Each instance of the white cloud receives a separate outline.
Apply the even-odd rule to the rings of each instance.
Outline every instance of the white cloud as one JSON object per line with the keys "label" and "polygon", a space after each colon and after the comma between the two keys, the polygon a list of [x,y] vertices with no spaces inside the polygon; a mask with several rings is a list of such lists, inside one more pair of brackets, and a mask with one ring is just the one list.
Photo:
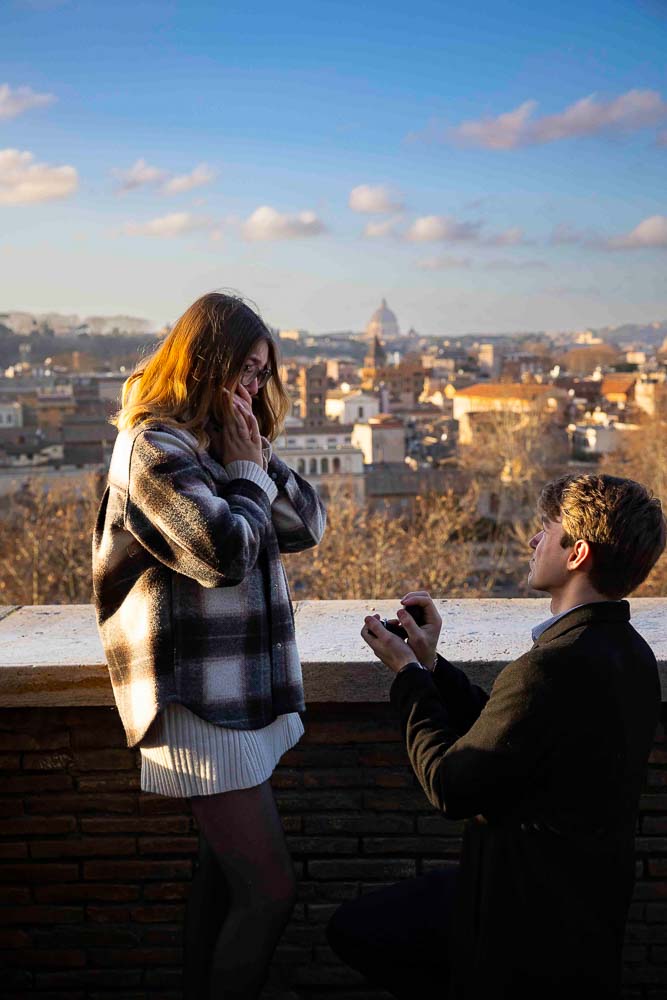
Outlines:
{"label": "white cloud", "polygon": [[667,216],[655,215],[642,220],[633,230],[626,234],[610,239],[606,245],[608,249],[667,248]]}
{"label": "white cloud", "polygon": [[364,214],[382,214],[401,211],[403,207],[402,195],[383,185],[359,185],[350,192],[348,205],[353,211]]}
{"label": "white cloud", "polygon": [[56,166],[34,162],[34,156],[31,152],[12,149],[0,150],[0,204],[11,205],[28,204],[63,198],[78,190],[78,174],[76,169],[70,165]]}
{"label": "white cloud", "polygon": [[7,83],[0,85],[0,119],[12,119],[33,108],[47,106],[56,101],[55,95],[47,93],[40,94],[35,92],[29,87],[19,87],[13,90]]}
{"label": "white cloud", "polygon": [[549,266],[545,261],[534,259],[521,261],[501,258],[488,261],[484,264],[484,269],[492,271],[517,270],[517,271],[526,270],[546,270]]}
{"label": "white cloud", "polygon": [[167,176],[165,171],[157,167],[149,165],[143,158],[139,158],[131,167],[125,170],[117,168],[112,169],[112,173],[120,182],[119,191],[124,192],[136,189],[140,187],[152,184],[157,184]]}
{"label": "white cloud", "polygon": [[468,121],[451,130],[451,136],[461,142],[497,150],[511,149],[526,145],[543,144],[575,137],[592,135],[607,131],[626,132],[633,131],[655,124],[667,116],[667,104],[656,91],[633,89],[611,100],[596,100],[593,95],[584,98],[565,108],[562,112],[537,119],[532,118],[538,102],[532,100],[526,101],[513,110],[497,117]]}
{"label": "white cloud", "polygon": [[466,269],[470,267],[472,262],[469,258],[463,258],[437,255],[417,261],[417,266],[420,270],[427,271],[435,271],[451,269]]}
{"label": "white cloud", "polygon": [[523,230],[519,227],[515,226],[507,229],[499,233],[487,237],[484,241],[487,245],[494,246],[512,246],[525,244],[527,242],[525,238]]}
{"label": "white cloud", "polygon": [[480,224],[471,222],[459,222],[451,217],[431,215],[417,218],[406,234],[406,238],[412,242],[430,242],[445,241],[449,242],[474,241],[479,237]]}
{"label": "white cloud", "polygon": [[173,213],[142,223],[129,222],[124,225],[123,231],[126,235],[135,236],[148,236],[162,238],[169,238],[184,235],[199,230],[210,228],[212,224],[210,219],[194,216],[186,211],[178,213]]}
{"label": "white cloud", "polygon": [[392,237],[396,237],[399,235],[398,228],[401,222],[401,217],[395,217],[380,221],[369,221],[364,228],[363,234],[366,238],[373,239]]}
{"label": "white cloud", "polygon": [[313,211],[305,211],[292,215],[280,213],[275,209],[269,206],[260,206],[249,216],[243,224],[242,231],[246,239],[254,241],[284,240],[315,236],[326,231],[326,227]]}
{"label": "white cloud", "polygon": [[162,190],[168,194],[176,194],[186,192],[206,184],[213,180],[215,176],[215,172],[205,163],[201,163],[192,170],[189,174],[174,176],[164,184]]}

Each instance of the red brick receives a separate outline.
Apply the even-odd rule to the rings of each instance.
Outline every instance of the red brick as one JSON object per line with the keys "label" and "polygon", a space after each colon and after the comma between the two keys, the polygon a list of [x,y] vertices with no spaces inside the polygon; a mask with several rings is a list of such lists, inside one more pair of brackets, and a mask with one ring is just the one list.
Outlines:
{"label": "red brick", "polygon": [[0,909],[0,924],[19,924],[23,925],[36,924],[47,924],[52,925],[62,923],[77,923],[83,919],[83,909],[79,907],[61,907],[31,904],[21,906],[17,905],[10,909]]}
{"label": "red brick", "polygon": [[28,856],[28,849],[26,843],[13,843],[0,843],[0,859],[5,860],[17,860],[25,858]]}
{"label": "red brick", "polygon": [[364,805],[366,809],[381,811],[403,811],[414,812],[418,810],[424,811],[433,809],[422,791],[416,789],[396,790],[381,790],[370,790],[364,792]]}
{"label": "red brick", "polygon": [[422,837],[389,837],[378,838],[366,837],[362,840],[363,854],[374,855],[423,855],[427,850],[429,855],[435,854],[452,855],[459,856],[461,844],[459,839],[454,838],[436,837],[429,838],[426,848]]}
{"label": "red brick", "polygon": [[74,864],[21,864],[17,865],[0,865],[0,881],[7,883],[17,883],[66,882],[74,882],[78,877],[78,866]]}
{"label": "red brick", "polygon": [[0,751],[34,751],[50,749],[59,749],[68,748],[70,744],[70,733],[62,730],[51,732],[39,732],[31,733],[14,731],[10,732],[0,732]]}
{"label": "red brick", "polygon": [[386,743],[379,746],[359,747],[359,764],[371,767],[380,767],[400,765],[408,765],[408,759],[407,753],[403,743]]}
{"label": "red brick", "polygon": [[358,749],[354,748],[337,746],[335,747],[312,745],[306,747],[299,745],[283,755],[277,771],[281,770],[283,766],[298,768],[325,767],[353,767],[358,765],[359,761]]}
{"label": "red brick", "polygon": [[313,744],[321,743],[327,745],[344,743],[395,742],[400,741],[400,730],[398,722],[378,722],[360,719],[352,722],[340,723],[342,722],[313,721],[309,722],[302,743],[307,747]]}
{"label": "red brick", "polygon": [[32,900],[30,889],[24,887],[4,885],[0,887],[0,904],[7,904],[14,905],[28,903]]}
{"label": "red brick", "polygon": [[301,832],[302,826],[302,820],[300,816],[288,815],[286,816],[281,816],[281,821],[283,829],[285,833],[296,833]]}
{"label": "red brick", "polygon": [[136,770],[136,754],[130,749],[106,749],[77,750],[74,755],[74,760],[76,768],[81,771],[103,771]]}
{"label": "red brick", "polygon": [[73,758],[71,752],[67,751],[49,751],[51,752],[29,753],[23,754],[23,769],[30,771],[53,771],[64,770],[68,768],[72,762]]}
{"label": "red brick", "polygon": [[23,930],[13,928],[0,931],[0,949],[23,949],[32,947],[32,941],[30,935]]}
{"label": "red brick", "polygon": [[20,754],[2,753],[0,756],[0,770],[5,771],[19,770],[21,761]]}
{"label": "red brick", "polygon": [[34,934],[35,944],[38,948],[49,945],[66,949],[76,947],[87,949],[95,947],[102,947],[112,949],[121,949],[134,948],[140,944],[140,933],[138,928],[135,929],[108,925],[103,927],[96,925],[85,923],[77,926],[52,927],[47,931],[39,931]]}
{"label": "red brick", "polygon": [[45,817],[29,816],[20,816],[22,817],[4,819],[0,827],[3,836],[17,836],[24,835],[29,836],[54,835],[73,832],[76,828],[76,819],[72,816]]}
{"label": "red brick", "polygon": [[77,815],[90,812],[129,814],[135,814],[137,810],[137,796],[133,795],[66,794],[55,796],[42,796],[38,798],[29,798],[25,800],[28,813],[40,815],[70,813]]}
{"label": "red brick", "polygon": [[4,952],[0,957],[0,964],[13,967],[33,969],[41,967],[68,968],[80,968],[86,964],[85,952],[78,949],[67,950],[63,949],[52,950],[28,948],[17,952]]}
{"label": "red brick", "polygon": [[163,883],[145,884],[143,888],[143,896],[146,901],[176,901],[185,900],[189,894],[191,885],[187,882],[173,883]]}
{"label": "red brick", "polygon": [[13,775],[3,779],[3,793],[7,795],[13,794],[28,795],[34,795],[38,793],[63,791],[70,790],[73,786],[73,780],[70,775],[58,773],[48,774],[23,774]]}
{"label": "red brick", "polygon": [[183,913],[183,905],[178,905],[155,904],[157,905],[142,905],[131,908],[131,919],[139,923],[149,923],[178,922],[182,919]]}
{"label": "red brick", "polygon": [[169,837],[140,837],[138,841],[140,855],[145,855],[158,854],[162,855],[167,854],[171,856],[196,854],[198,849],[198,840],[197,836],[179,837],[167,836]]}
{"label": "red brick", "polygon": [[102,969],[86,968],[76,970],[72,972],[62,971],[46,973],[39,973],[35,976],[39,1000],[43,1000],[41,990],[45,988],[62,989],[85,986],[89,987],[106,987],[113,991],[108,1000],[117,1000],[117,991],[124,988],[138,987],[141,981],[141,971],[118,969]]}
{"label": "red brick", "polygon": [[644,816],[641,821],[642,832],[646,835],[667,835],[667,815],[665,816]]}
{"label": "red brick", "polygon": [[293,788],[300,787],[303,780],[301,772],[295,769],[281,768],[275,770],[271,778],[271,784],[273,788]]}
{"label": "red brick", "polygon": [[184,816],[166,816],[153,818],[141,817],[105,817],[85,818],[81,819],[81,828],[84,833],[95,834],[121,834],[126,833],[159,835],[160,834],[183,834],[189,832],[191,825],[189,818]]}
{"label": "red brick", "polygon": [[363,775],[360,768],[351,768],[311,769],[304,772],[304,784],[306,788],[349,787],[357,787],[364,784]]}
{"label": "red brick", "polygon": [[286,840],[290,851],[297,855],[337,855],[348,856],[356,854],[358,850],[358,842],[356,838],[342,837],[329,837],[325,836],[307,837],[288,836]]}
{"label": "red brick", "polygon": [[[146,927],[143,932],[143,940],[146,945],[151,945],[174,947],[178,947],[182,946],[183,931],[181,926],[169,926],[165,924],[161,926],[154,926]],[[182,915],[180,915],[178,920],[182,920]]]}
{"label": "red brick", "polygon": [[414,829],[413,817],[389,813],[385,814],[376,814],[361,811],[354,814],[305,815],[303,821],[306,834],[330,833],[371,834],[411,833]]}
{"label": "red brick", "polygon": [[89,775],[78,777],[76,782],[78,790],[82,793],[109,793],[131,791],[140,791],[140,776],[135,772],[126,771],[118,774],[108,775]]}
{"label": "red brick", "polygon": [[99,924],[109,924],[114,925],[126,923],[130,923],[131,919],[130,914],[130,908],[127,906],[94,905],[86,907],[86,920],[92,923]]}
{"label": "red brick", "polygon": [[97,727],[84,726],[76,727],[72,730],[71,739],[71,746],[77,750],[96,749],[123,749],[127,752],[134,753],[128,749],[125,734],[119,719],[117,717]]}
{"label": "red brick", "polygon": [[143,795],[138,797],[139,814],[147,816],[191,814],[191,808],[189,798],[178,799],[153,795]]}
{"label": "red brick", "polygon": [[182,950],[178,948],[165,948],[154,947],[150,948],[96,949],[90,949],[88,953],[90,960],[94,965],[102,968],[133,967],[144,968],[148,967],[176,965],[180,967],[182,960]]}
{"label": "red brick", "polygon": [[130,902],[138,899],[140,895],[140,889],[137,885],[109,884],[94,884],[78,882],[70,885],[52,885],[42,886],[36,885],[33,890],[36,901],[43,903],[60,903],[93,901],[106,902]]}
{"label": "red brick", "polygon": [[190,879],[192,868],[190,861],[162,861],[142,860],[140,861],[93,861],[84,863],[84,878],[88,880],[117,880],[168,879],[172,880],[180,878]]}
{"label": "red brick", "polygon": [[22,801],[18,799],[7,798],[5,799],[0,799],[0,818],[12,817],[24,814],[24,805]]}
{"label": "red brick", "polygon": [[134,838],[108,837],[60,839],[33,842],[30,847],[31,855],[35,858],[96,857],[132,856],[136,854],[136,843]]}
{"label": "red brick", "polygon": [[280,810],[287,812],[324,811],[328,810],[337,811],[354,810],[361,807],[363,791],[335,791],[323,792],[306,790],[300,791],[283,791],[277,790],[275,796]]}

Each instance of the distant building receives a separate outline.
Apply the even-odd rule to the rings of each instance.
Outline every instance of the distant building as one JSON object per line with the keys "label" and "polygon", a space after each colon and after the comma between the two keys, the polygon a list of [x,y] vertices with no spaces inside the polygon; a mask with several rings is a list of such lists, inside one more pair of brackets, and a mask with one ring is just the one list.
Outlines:
{"label": "distant building", "polygon": [[367,339],[372,341],[376,337],[382,342],[400,337],[400,331],[397,318],[393,311],[389,308],[385,299],[383,298],[380,306],[373,314],[366,327],[365,335]]}
{"label": "distant building", "polygon": [[355,423],[350,441],[354,446],[360,449],[363,455],[364,465],[375,465],[397,463],[403,463],[406,455],[406,431],[403,421],[389,414],[380,414],[369,419],[367,423]]}
{"label": "distant building", "polygon": [[515,383],[489,383],[476,384],[456,391],[453,397],[453,418],[459,421],[464,414],[494,411],[502,412],[548,414],[552,417],[563,417],[569,398],[567,392],[552,385]]}
{"label": "distant building", "polygon": [[326,414],[326,399],[327,381],[326,366],[323,362],[308,366],[304,366],[300,369],[297,382],[300,400],[300,413],[305,425],[312,428],[323,427],[328,421]]}
{"label": "distant building", "polygon": [[337,420],[344,424],[351,424],[365,422],[370,418],[378,415],[380,411],[380,402],[377,394],[358,392],[345,394],[338,392],[332,392],[327,395],[326,410],[327,415],[330,420]]}
{"label": "distant building", "polygon": [[310,482],[318,491],[323,498],[327,497],[333,488],[345,488],[360,504],[365,498],[364,472],[362,452],[351,441],[352,428],[348,425],[329,424],[324,427],[287,426],[274,442],[275,450],[287,464]]}

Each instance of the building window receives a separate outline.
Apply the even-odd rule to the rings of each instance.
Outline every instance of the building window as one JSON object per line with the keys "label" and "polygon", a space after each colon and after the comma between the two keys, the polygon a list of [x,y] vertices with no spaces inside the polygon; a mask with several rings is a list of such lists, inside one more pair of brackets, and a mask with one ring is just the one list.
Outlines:
{"label": "building window", "polygon": [[310,458],[309,475],[317,475],[317,458]]}
{"label": "building window", "polygon": [[321,460],[321,474],[329,474],[329,462],[327,457],[323,457]]}
{"label": "building window", "polygon": [[306,464],[303,458],[298,459],[297,469],[298,473],[303,475],[306,471]]}
{"label": "building window", "polygon": [[333,460],[333,472],[337,473],[341,471],[341,465],[340,458],[338,457],[334,457]]}

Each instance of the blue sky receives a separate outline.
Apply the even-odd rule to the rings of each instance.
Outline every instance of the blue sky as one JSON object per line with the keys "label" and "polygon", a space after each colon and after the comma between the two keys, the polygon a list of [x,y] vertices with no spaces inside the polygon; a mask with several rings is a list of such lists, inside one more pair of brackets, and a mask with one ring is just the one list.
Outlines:
{"label": "blue sky", "polygon": [[0,310],[133,314],[170,322],[198,295],[213,288],[233,288],[252,298],[272,324],[313,330],[361,329],[384,295],[402,324],[428,334],[574,328],[667,318],[667,7],[662,0],[563,1],[544,10],[531,1],[425,2],[211,2],[156,0],[2,0],[0,15]]}

